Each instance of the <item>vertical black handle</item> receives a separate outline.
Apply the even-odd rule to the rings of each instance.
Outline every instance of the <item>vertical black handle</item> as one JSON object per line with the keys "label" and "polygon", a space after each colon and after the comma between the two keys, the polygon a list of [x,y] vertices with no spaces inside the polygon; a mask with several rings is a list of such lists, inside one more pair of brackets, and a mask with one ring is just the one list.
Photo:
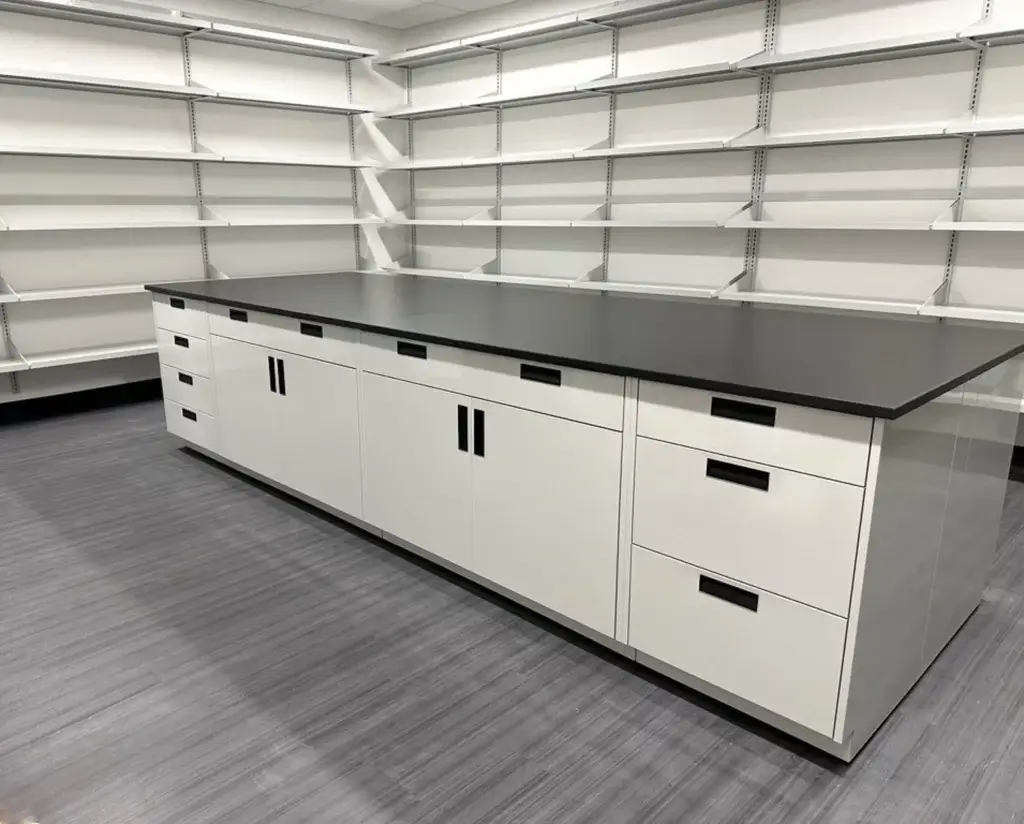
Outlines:
{"label": "vertical black handle", "polygon": [[457,418],[458,422],[458,449],[463,452],[468,452],[468,407],[464,405],[459,405]]}
{"label": "vertical black handle", "polygon": [[283,359],[277,358],[277,368],[279,392],[279,395],[286,396],[285,371]]}
{"label": "vertical black handle", "polygon": [[483,410],[478,409],[474,409],[474,455],[481,457],[485,457],[485,415]]}
{"label": "vertical black handle", "polygon": [[170,307],[176,309],[185,309],[185,303],[184,299],[178,298],[170,298]]}
{"label": "vertical black handle", "polygon": [[268,358],[270,388],[272,394],[277,392],[275,365],[275,360],[272,356]]}

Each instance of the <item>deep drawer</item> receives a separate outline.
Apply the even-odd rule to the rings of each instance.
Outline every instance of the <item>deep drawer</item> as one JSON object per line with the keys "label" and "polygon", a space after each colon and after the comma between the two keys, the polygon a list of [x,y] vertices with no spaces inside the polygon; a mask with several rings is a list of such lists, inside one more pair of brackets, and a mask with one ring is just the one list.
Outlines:
{"label": "deep drawer", "polygon": [[642,381],[639,390],[638,434],[655,439],[864,486],[873,419],[785,404],[779,404]]}
{"label": "deep drawer", "polygon": [[207,450],[216,451],[216,419],[199,411],[181,405],[165,399],[165,411],[167,426],[169,432]]}
{"label": "deep drawer", "polygon": [[350,328],[303,321],[294,318],[219,305],[211,305],[209,312],[210,334],[263,346],[273,349],[351,367],[358,366],[359,332]]}
{"label": "deep drawer", "polygon": [[159,294],[153,294],[154,323],[156,328],[185,334],[194,337],[207,338],[209,334],[209,324],[206,303],[190,299],[180,298]]}
{"label": "deep drawer", "polygon": [[634,546],[632,556],[629,644],[646,654],[823,735],[833,735],[846,626],[845,620],[800,604],[711,575],[685,563]]}
{"label": "deep drawer", "polygon": [[157,338],[159,357],[161,366],[168,366],[195,375],[211,377],[209,343],[207,339],[190,336],[157,328]]}
{"label": "deep drawer", "polygon": [[170,366],[161,366],[161,373],[163,393],[165,399],[173,401],[181,405],[211,416],[216,416],[216,408],[213,384],[210,379],[197,375],[193,375]]}
{"label": "deep drawer", "polygon": [[862,488],[778,468],[736,460],[646,438],[637,439],[633,533],[634,543],[839,615],[848,615],[849,603],[864,492]]}

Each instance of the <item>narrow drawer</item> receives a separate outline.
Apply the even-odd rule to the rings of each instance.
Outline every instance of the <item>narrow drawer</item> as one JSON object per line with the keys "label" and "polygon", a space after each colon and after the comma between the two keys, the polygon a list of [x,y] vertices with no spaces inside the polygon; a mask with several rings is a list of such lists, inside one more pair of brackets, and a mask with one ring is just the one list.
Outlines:
{"label": "narrow drawer", "polygon": [[162,386],[164,398],[211,416],[216,416],[216,407],[212,380],[201,376],[188,373],[166,365],[161,367]]}
{"label": "narrow drawer", "polygon": [[637,438],[633,532],[633,542],[673,557],[845,617],[848,613],[864,489],[788,470],[742,461],[645,438]]}
{"label": "narrow drawer", "polygon": [[470,370],[471,388],[468,393],[475,397],[619,431],[622,431],[625,378],[578,369],[559,367],[511,358],[467,351],[465,359]]}
{"label": "narrow drawer", "polygon": [[211,373],[210,364],[209,343],[207,339],[196,337],[157,328],[157,338],[159,357],[161,366],[168,366],[195,375],[210,377]]}
{"label": "narrow drawer", "polygon": [[209,338],[209,324],[206,303],[189,299],[173,297],[161,294],[153,294],[154,321],[156,328],[181,333],[195,337]]}
{"label": "narrow drawer", "polygon": [[873,419],[797,406],[768,402],[643,381],[639,391],[638,433],[644,436],[770,465],[781,467],[864,486]]}
{"label": "narrow drawer", "polygon": [[402,338],[363,332],[361,336],[362,348],[361,358],[363,370],[370,372],[461,394],[470,395],[470,370],[466,361],[469,353],[459,349]]}
{"label": "narrow drawer", "polygon": [[744,586],[636,546],[632,552],[629,644],[642,652],[818,733],[831,737],[833,733],[846,627],[846,620],[765,592]]}
{"label": "narrow drawer", "polygon": [[169,400],[165,400],[165,412],[168,431],[172,434],[182,438],[198,446],[216,452],[216,420],[211,416]]}
{"label": "narrow drawer", "polygon": [[216,335],[337,364],[354,367],[358,365],[359,333],[354,329],[303,321],[294,318],[219,305],[211,305],[209,309],[210,334]]}

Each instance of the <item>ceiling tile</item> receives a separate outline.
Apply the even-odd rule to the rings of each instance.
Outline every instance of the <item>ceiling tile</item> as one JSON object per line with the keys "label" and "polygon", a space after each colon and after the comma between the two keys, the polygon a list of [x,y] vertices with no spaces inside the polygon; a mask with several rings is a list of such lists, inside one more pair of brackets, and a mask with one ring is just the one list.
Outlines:
{"label": "ceiling tile", "polygon": [[483,10],[507,4],[514,0],[440,0],[441,4],[467,12]]}
{"label": "ceiling tile", "polygon": [[393,12],[374,17],[373,22],[379,25],[400,29],[405,29],[438,21],[461,15],[465,11],[437,3],[427,2],[408,9]]}
{"label": "ceiling tile", "polygon": [[261,4],[296,9],[303,9],[315,3],[317,0],[258,0]]}
{"label": "ceiling tile", "polygon": [[418,0],[311,0],[306,10],[312,12],[366,22],[373,20],[383,15],[406,10],[417,5]]}

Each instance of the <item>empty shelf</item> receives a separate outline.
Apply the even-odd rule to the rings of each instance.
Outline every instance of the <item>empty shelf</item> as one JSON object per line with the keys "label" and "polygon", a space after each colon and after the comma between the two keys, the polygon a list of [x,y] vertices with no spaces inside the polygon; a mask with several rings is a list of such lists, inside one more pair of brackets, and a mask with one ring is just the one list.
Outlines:
{"label": "empty shelf", "polygon": [[29,368],[27,362],[23,360],[15,358],[8,358],[6,359],[0,358],[0,374],[6,374],[25,370]]}
{"label": "empty shelf", "polygon": [[608,92],[619,92],[636,91],[754,76],[754,72],[742,68],[742,64],[730,62],[712,63],[635,75],[595,80],[580,85],[577,89],[582,90]]}
{"label": "empty shelf", "polygon": [[287,110],[347,115],[369,113],[373,110],[366,107],[352,104],[316,104],[312,103],[262,98],[258,96],[231,92],[214,92],[208,98],[208,102],[212,102]]}
{"label": "empty shelf", "polygon": [[944,220],[935,222],[931,225],[934,230],[945,231],[992,232],[1024,232],[1024,221],[952,221]]}
{"label": "empty shelf", "polygon": [[953,122],[946,127],[946,134],[963,136],[970,135],[1013,134],[1024,133],[1024,116],[1006,116],[1008,117],[985,118],[966,118]]}
{"label": "empty shelf", "polygon": [[227,226],[228,222],[217,220],[189,220],[185,221],[161,221],[113,224],[93,222],[87,223],[45,225],[47,224],[21,225],[8,225],[6,231],[14,232],[33,231],[76,231],[161,229],[214,227]]}
{"label": "empty shelf", "polygon": [[351,226],[371,224],[383,224],[382,220],[375,218],[310,217],[274,217],[235,218],[215,224],[220,226],[241,227],[276,227],[299,226]]}
{"label": "empty shelf", "polygon": [[107,148],[42,147],[32,146],[0,146],[0,155],[83,158],[98,159],[129,159],[183,161],[216,161],[222,159],[217,155],[209,153],[185,151],[173,151]]}
{"label": "empty shelf", "polygon": [[214,22],[200,29],[192,35],[192,39],[200,39],[326,58],[344,60],[377,56],[377,50],[352,45],[348,42],[316,38],[280,31],[257,29],[246,26]]}
{"label": "empty shelf", "polygon": [[119,285],[69,288],[20,292],[17,297],[17,302],[32,302],[71,299],[114,296],[136,294],[141,294],[145,292],[143,284]]}
{"label": "empty shelf", "polygon": [[1000,45],[1024,42],[1024,20],[1014,25],[999,25],[989,21],[981,21],[960,32],[961,37],[980,43]]}
{"label": "empty shelf", "polygon": [[141,5],[123,6],[106,4],[89,0],[77,0],[72,4],[65,0],[0,0],[0,11],[10,11],[58,18],[81,22],[167,34],[186,34],[198,32],[210,26],[208,22],[183,16],[168,10],[154,9],[146,10]]}
{"label": "empty shelf", "polygon": [[583,150],[575,153],[575,158],[581,160],[599,158],[634,157],[652,156],[721,150],[730,146],[730,140],[701,140],[699,141],[684,141],[674,143],[618,146],[614,147]]}
{"label": "empty shelf", "polygon": [[782,135],[768,134],[760,130],[729,141],[726,148],[791,147],[869,142],[880,142],[926,138],[937,138],[947,136],[947,124],[942,123],[885,126],[865,129],[839,130]]}
{"label": "empty shelf", "polygon": [[756,292],[725,292],[718,295],[718,299],[737,302],[766,303],[799,306],[890,312],[902,314],[918,314],[918,304],[903,302],[888,301],[819,295],[811,295],[792,293]]}
{"label": "empty shelf", "polygon": [[94,91],[178,99],[195,99],[215,96],[209,89],[191,86],[139,82],[125,79],[104,78],[58,73],[28,73],[16,72],[8,69],[0,71],[0,82],[12,84],[64,89],[82,91]]}
{"label": "empty shelf", "polygon": [[833,46],[796,52],[775,54],[761,54],[739,61],[738,68],[743,69],[776,72],[812,69],[947,52],[972,48],[971,44],[964,41],[955,31],[921,35],[914,35],[897,38],[885,38],[861,43]]}
{"label": "empty shelf", "polygon": [[151,341],[109,346],[71,350],[33,355],[26,355],[27,368],[34,369],[95,362],[157,353],[157,345]]}
{"label": "empty shelf", "polygon": [[521,95],[498,95],[424,106],[411,105],[378,114],[380,117],[398,119],[411,119],[443,116],[469,112],[481,109],[501,108],[536,104],[593,95],[599,93],[574,86],[544,90]]}
{"label": "empty shelf", "polygon": [[921,308],[919,314],[924,316],[957,319],[998,322],[1013,323],[1024,323],[1024,310],[1018,309],[1010,309],[958,306],[937,306],[932,305]]}
{"label": "empty shelf", "polygon": [[785,220],[737,220],[726,224],[726,228],[734,228],[738,229],[751,228],[773,230],[824,231],[928,231],[938,227],[927,221],[895,221],[887,223],[844,223],[840,222],[830,223],[814,223],[805,221]]}
{"label": "empty shelf", "polygon": [[572,283],[572,288],[584,290],[633,294],[644,294],[704,298],[712,297],[716,290],[709,287],[687,287],[670,285],[630,283],[599,281],[580,281]]}
{"label": "empty shelf", "polygon": [[380,163],[368,160],[357,160],[324,158],[282,157],[277,158],[253,156],[220,156],[212,155],[208,157],[201,157],[196,159],[236,164],[295,166],[306,166],[328,168],[380,168]]}

